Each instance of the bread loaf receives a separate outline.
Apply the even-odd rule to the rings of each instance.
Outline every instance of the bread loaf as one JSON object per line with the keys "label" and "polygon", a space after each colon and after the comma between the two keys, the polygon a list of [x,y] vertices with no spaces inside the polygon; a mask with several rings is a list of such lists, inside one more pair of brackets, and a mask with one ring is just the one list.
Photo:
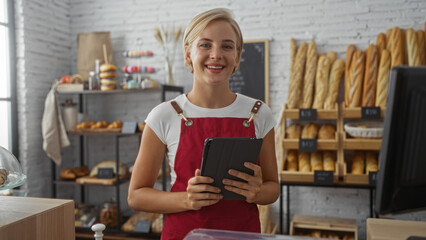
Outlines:
{"label": "bread loaf", "polygon": [[386,46],[386,37],[384,33],[379,33],[377,37],[376,43],[377,51],[379,55],[379,62],[380,60],[381,54],[383,50],[387,49]]}
{"label": "bread loaf", "polygon": [[419,49],[417,41],[417,35],[415,31],[411,28],[408,28],[406,34],[407,49],[408,61],[408,65],[411,66],[420,66]]}
{"label": "bread loaf", "polygon": [[391,62],[392,68],[396,66],[399,66],[404,64],[404,47],[403,34],[403,30],[396,27],[396,28],[393,29],[392,34],[392,41],[393,41],[391,45],[392,49],[391,50],[391,56],[392,58]]}
{"label": "bread loaf", "polygon": [[297,44],[295,39],[291,38],[290,41],[290,75],[292,71],[292,70],[295,60],[297,49]]}
{"label": "bread loaf", "polygon": [[335,171],[335,153],[331,151],[323,151],[323,170],[326,171]]}
{"label": "bread loaf", "polygon": [[425,36],[425,32],[421,30],[418,30],[417,33],[417,40],[418,44],[419,52],[420,65],[425,65],[426,63],[426,49]]}
{"label": "bread loaf", "polygon": [[310,155],[311,172],[312,171],[322,171],[323,169],[323,164],[322,153],[320,152],[312,152]]}
{"label": "bread loaf", "polygon": [[393,40],[393,29],[388,29],[386,32],[385,36],[386,38],[386,48],[390,53],[392,50],[392,45],[394,41]]}
{"label": "bread loaf", "polygon": [[291,139],[299,139],[301,135],[302,126],[296,123],[292,123],[286,130],[286,138]]}
{"label": "bread loaf", "polygon": [[310,157],[310,153],[306,152],[299,152],[298,154],[299,168],[299,172],[311,172]]}
{"label": "bread loaf", "polygon": [[[117,173],[116,168],[116,161],[112,160],[106,160],[100,162],[93,167],[89,175],[93,177],[93,176],[97,176],[99,167],[100,168],[111,168],[113,169],[113,173],[115,174]],[[129,173],[127,165],[121,162],[119,162],[119,169],[118,173],[120,177],[126,176]]]}
{"label": "bread loaf", "polygon": [[364,79],[363,86],[363,91],[362,106],[365,107],[370,107],[375,106],[375,99],[377,82],[378,66],[379,62],[378,61],[378,54],[376,46],[372,44],[371,43],[368,49],[367,48],[366,57],[366,66]]}
{"label": "bread loaf", "polygon": [[378,164],[377,155],[373,152],[366,152],[366,174],[369,174],[370,171],[375,172],[379,171],[378,170]]}
{"label": "bread loaf", "polygon": [[299,108],[299,102],[301,94],[302,88],[302,83],[304,74],[304,70],[306,59],[307,50],[308,44],[305,42],[303,42],[297,51],[295,61],[293,65],[293,66],[290,77],[290,84],[288,96],[288,105],[289,109],[294,109]]}
{"label": "bread loaf", "polygon": [[316,73],[318,56],[317,52],[317,48],[316,44],[314,40],[311,40],[308,47],[307,54],[307,58],[306,62],[304,78],[303,85],[303,97],[301,103],[300,108],[311,108],[313,99],[315,75]]}
{"label": "bread loaf", "polygon": [[345,75],[344,85],[345,101],[345,106],[349,106],[349,98],[350,78],[351,80],[350,71],[353,56],[356,50],[356,49],[355,45],[351,45],[353,44],[349,45],[348,46],[346,51]]}
{"label": "bread loaf", "polygon": [[296,150],[288,150],[287,155],[287,171],[298,171],[298,163],[297,154],[298,154]]}
{"label": "bread loaf", "polygon": [[303,139],[316,139],[318,134],[318,125],[315,123],[309,122],[311,123],[308,123],[303,127],[301,137]]}
{"label": "bread loaf", "polygon": [[390,54],[388,50],[383,50],[380,61],[378,75],[377,81],[376,100],[375,106],[380,106],[378,107],[385,108],[386,106],[387,96],[390,67],[391,65],[391,59]]}
{"label": "bread loaf", "polygon": [[330,124],[323,124],[320,128],[318,134],[318,139],[335,139],[335,129],[334,125]]}
{"label": "bread loaf", "polygon": [[361,105],[362,87],[364,75],[365,59],[365,54],[364,52],[360,50],[356,50],[356,51],[351,62],[350,77],[350,84],[348,94],[348,106],[346,107],[360,107]]}
{"label": "bread loaf", "polygon": [[337,59],[333,64],[331,68],[328,86],[328,93],[325,100],[324,105],[324,109],[334,109],[337,101],[339,90],[340,82],[345,69],[344,62],[343,60],[339,59]]}
{"label": "bread loaf", "polygon": [[312,108],[319,109],[323,109],[323,107],[326,95],[328,91],[328,82],[330,65],[330,61],[328,57],[321,56],[318,61],[318,65],[315,80],[315,90],[314,101],[312,107]]}
{"label": "bread loaf", "polygon": [[77,176],[76,175],[74,172],[71,168],[65,168],[60,171],[60,179],[65,180],[75,180]]}
{"label": "bread loaf", "polygon": [[334,61],[337,59],[337,55],[336,52],[332,51],[328,51],[326,55],[330,61],[330,65],[333,65]]}
{"label": "bread loaf", "polygon": [[352,175],[353,174],[362,174],[364,173],[365,165],[365,153],[362,151],[355,151],[353,158],[351,170]]}

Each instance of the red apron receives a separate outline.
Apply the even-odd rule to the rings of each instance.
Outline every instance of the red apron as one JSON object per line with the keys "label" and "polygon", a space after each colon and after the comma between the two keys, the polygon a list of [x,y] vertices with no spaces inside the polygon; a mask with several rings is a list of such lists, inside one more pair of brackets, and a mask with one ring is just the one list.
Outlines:
{"label": "red apron", "polygon": [[[166,214],[161,239],[183,239],[188,232],[196,228],[201,228],[227,230],[254,232],[260,232],[260,225],[258,209],[256,204],[247,202],[243,200],[222,200],[212,206],[203,207],[199,210],[194,210],[170,214]],[[181,129],[180,140],[175,159],[174,168],[177,177],[175,182],[171,189],[172,192],[179,192],[186,191],[188,180],[193,177],[196,169],[200,169],[201,165],[203,147],[205,139],[209,137],[255,137],[254,123],[247,127],[243,125],[244,118],[192,118],[188,121],[194,121],[190,127],[184,123],[189,120],[184,117],[181,121]]]}

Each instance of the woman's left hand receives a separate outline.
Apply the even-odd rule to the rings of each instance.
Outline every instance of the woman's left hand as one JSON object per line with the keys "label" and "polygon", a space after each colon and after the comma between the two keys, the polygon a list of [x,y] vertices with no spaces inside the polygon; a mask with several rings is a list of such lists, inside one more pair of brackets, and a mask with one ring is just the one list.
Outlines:
{"label": "woman's left hand", "polygon": [[248,162],[244,162],[244,166],[254,171],[254,176],[232,169],[227,172],[231,175],[246,181],[248,182],[237,181],[228,179],[223,179],[223,184],[225,185],[225,189],[236,193],[246,197],[246,201],[249,203],[255,202],[257,196],[261,189],[262,183],[263,184],[261,167],[259,165]]}

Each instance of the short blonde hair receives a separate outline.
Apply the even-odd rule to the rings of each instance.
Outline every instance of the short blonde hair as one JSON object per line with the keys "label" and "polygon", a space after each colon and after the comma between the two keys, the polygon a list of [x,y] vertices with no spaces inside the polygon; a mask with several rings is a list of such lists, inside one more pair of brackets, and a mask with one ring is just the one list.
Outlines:
{"label": "short blonde hair", "polygon": [[[186,48],[189,49],[191,48],[194,41],[201,33],[210,22],[219,20],[224,21],[229,23],[235,32],[237,37],[236,48],[239,59],[240,61],[243,47],[243,39],[241,31],[238,24],[234,19],[230,10],[223,8],[216,8],[204,12],[199,14],[192,19],[185,30],[183,38],[183,48],[185,65],[189,67],[192,73],[193,72],[193,68],[192,64],[186,61]],[[234,74],[239,65],[239,61],[238,64],[233,71]]]}

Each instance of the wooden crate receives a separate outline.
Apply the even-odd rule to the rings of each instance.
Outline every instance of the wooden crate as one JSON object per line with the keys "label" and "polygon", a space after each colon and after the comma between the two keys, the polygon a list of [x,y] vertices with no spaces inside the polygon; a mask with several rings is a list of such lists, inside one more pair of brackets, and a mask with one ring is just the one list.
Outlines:
{"label": "wooden crate", "polygon": [[345,156],[342,150],[340,154],[340,157],[343,161],[342,167],[343,167],[341,176],[343,176],[343,183],[349,185],[363,185],[368,186],[369,184],[369,176],[367,173],[361,174],[354,174],[350,173],[350,169],[349,165],[352,162],[347,159],[345,161]]}
{"label": "wooden crate", "polygon": [[333,218],[325,217],[294,215],[290,227],[290,235],[302,235],[307,236],[314,233],[314,232],[321,233],[321,237],[333,235],[338,235],[340,240],[346,237],[349,239],[358,239],[357,230],[356,220],[350,219]]}

